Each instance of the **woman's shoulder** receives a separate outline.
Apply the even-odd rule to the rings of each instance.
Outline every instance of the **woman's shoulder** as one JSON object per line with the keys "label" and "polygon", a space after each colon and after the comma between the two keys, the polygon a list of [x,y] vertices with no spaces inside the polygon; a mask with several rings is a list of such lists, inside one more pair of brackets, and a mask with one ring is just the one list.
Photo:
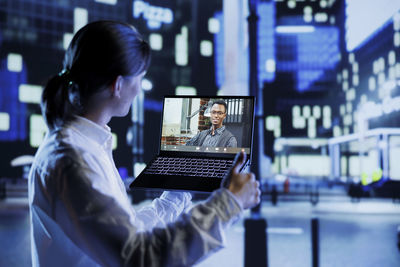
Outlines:
{"label": "woman's shoulder", "polygon": [[57,131],[48,134],[39,149],[35,157],[34,164],[42,169],[50,170],[57,169],[70,168],[74,166],[79,166],[86,165],[85,162],[89,159],[96,156],[95,154],[82,146],[74,144],[70,139],[68,135],[65,131]]}

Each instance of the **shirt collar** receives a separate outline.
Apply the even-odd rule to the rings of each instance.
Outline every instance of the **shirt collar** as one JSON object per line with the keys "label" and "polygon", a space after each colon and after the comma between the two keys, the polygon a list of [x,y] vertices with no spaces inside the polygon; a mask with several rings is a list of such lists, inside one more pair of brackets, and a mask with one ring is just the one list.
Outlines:
{"label": "shirt collar", "polygon": [[70,126],[74,128],[84,135],[93,140],[100,145],[104,145],[112,138],[111,129],[106,125],[103,127],[97,124],[92,121],[80,116],[75,116],[75,120],[71,122]]}
{"label": "shirt collar", "polygon": [[[215,133],[218,134],[222,134],[224,132],[225,128],[224,124],[223,126],[215,130]],[[212,132],[213,127],[211,125],[210,132],[211,134]]]}

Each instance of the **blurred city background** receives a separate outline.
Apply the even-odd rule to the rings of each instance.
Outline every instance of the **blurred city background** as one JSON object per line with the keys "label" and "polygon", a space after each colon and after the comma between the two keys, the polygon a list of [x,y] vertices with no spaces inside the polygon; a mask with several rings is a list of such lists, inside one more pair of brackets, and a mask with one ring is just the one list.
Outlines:
{"label": "blurred city background", "polygon": [[[124,21],[132,24],[142,33],[152,48],[152,63],[142,83],[143,92],[135,99],[128,117],[113,119],[110,124],[114,137],[114,158],[121,176],[128,185],[157,152],[159,147],[163,95],[249,95],[250,68],[248,19],[250,14],[249,1],[257,8],[257,65],[258,105],[257,122],[262,121],[254,146],[258,154],[253,164],[262,183],[263,195],[261,214],[268,223],[268,266],[312,266],[311,219],[319,218],[319,262],[321,266],[400,266],[400,0],[168,0],[0,0],[0,262],[0,266],[30,266],[29,212],[27,194],[27,174],[34,155],[46,131],[39,104],[42,90],[48,78],[61,71],[63,56],[74,33],[87,23],[101,19]],[[227,247],[197,266],[244,266],[244,228],[241,220],[227,232]],[[131,193],[133,205],[140,207],[161,192],[138,190]],[[205,194],[193,193],[195,202],[205,198]]]}

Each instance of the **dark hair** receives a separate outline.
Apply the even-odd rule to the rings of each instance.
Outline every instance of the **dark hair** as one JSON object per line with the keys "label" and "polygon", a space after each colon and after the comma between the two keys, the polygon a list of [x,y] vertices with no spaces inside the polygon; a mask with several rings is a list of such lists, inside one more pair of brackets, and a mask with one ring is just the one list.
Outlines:
{"label": "dark hair", "polygon": [[73,119],[75,115],[80,115],[84,113],[87,106],[88,101],[92,95],[104,89],[112,84],[119,75],[124,76],[135,76],[147,70],[150,62],[150,47],[137,30],[131,25],[124,23],[112,21],[97,21],[86,25],[75,34],[65,54],[62,72],[50,78],[42,94],[42,113],[49,129],[53,129]]}
{"label": "dark hair", "polygon": [[227,111],[227,105],[225,101],[220,99],[221,100],[217,100],[213,101],[212,105],[211,106],[211,107],[216,104],[223,105],[225,108],[225,114]]}

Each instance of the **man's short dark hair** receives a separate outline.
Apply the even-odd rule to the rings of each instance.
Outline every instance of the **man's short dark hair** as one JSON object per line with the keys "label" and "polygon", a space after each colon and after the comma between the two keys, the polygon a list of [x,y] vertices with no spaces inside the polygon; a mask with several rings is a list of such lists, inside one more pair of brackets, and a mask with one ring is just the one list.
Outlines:
{"label": "man's short dark hair", "polygon": [[223,105],[225,109],[225,113],[227,113],[227,105],[225,101],[220,99],[221,100],[217,100],[213,101],[212,105],[211,106],[211,107],[216,104]]}

